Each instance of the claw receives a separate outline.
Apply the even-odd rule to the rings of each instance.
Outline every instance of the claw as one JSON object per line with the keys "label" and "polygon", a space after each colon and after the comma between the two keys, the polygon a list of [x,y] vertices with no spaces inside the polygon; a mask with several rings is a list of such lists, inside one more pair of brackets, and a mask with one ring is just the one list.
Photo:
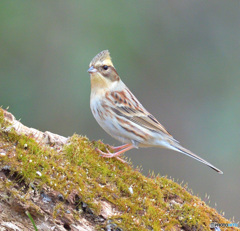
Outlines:
{"label": "claw", "polygon": [[119,157],[116,157],[116,159],[117,159],[123,163],[127,163],[128,162],[124,160]]}

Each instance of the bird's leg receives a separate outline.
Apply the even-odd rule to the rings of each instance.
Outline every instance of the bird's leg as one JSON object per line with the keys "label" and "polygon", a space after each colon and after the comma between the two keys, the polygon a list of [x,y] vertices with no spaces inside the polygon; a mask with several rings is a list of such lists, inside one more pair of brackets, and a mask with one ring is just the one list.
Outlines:
{"label": "bird's leg", "polygon": [[[128,144],[121,146],[121,148],[120,147],[117,147],[118,150],[121,149],[120,151],[117,151],[118,152],[112,153],[107,149],[107,152],[104,152],[98,149],[96,149],[99,153],[101,153],[102,157],[105,157],[105,158],[113,158],[113,157],[116,157],[119,160],[123,162],[126,162],[120,158],[118,157],[121,154],[135,147],[132,144]],[[121,148],[123,148],[122,150]]]}
{"label": "bird's leg", "polygon": [[131,144],[128,144],[126,147],[117,152],[113,153],[111,153],[107,150],[109,154],[106,154],[106,156],[102,155],[105,157],[109,156],[112,157],[116,157],[127,151],[132,149],[133,148],[135,147]]}
{"label": "bird's leg", "polygon": [[125,148],[129,146],[131,144],[126,144],[119,146],[115,147],[111,146],[111,149],[115,152],[121,151],[120,150]]}

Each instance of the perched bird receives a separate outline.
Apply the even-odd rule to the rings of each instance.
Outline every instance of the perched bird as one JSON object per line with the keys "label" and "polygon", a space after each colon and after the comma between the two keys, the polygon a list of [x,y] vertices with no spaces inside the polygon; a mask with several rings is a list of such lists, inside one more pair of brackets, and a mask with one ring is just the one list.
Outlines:
{"label": "perched bird", "polygon": [[158,122],[156,118],[147,111],[127,87],[121,80],[111,60],[110,54],[108,50],[104,50],[95,56],[90,63],[88,71],[91,77],[91,90],[90,105],[93,115],[101,127],[110,135],[124,144],[124,145],[117,147],[112,147],[113,153],[108,150],[104,152],[98,149],[102,156],[110,158],[115,157],[123,162],[125,162],[119,158],[119,155],[133,148],[144,147],[158,147],[171,149],[191,157],[207,165],[222,175],[223,172],[211,164],[180,145],[178,141],[174,139],[164,127]]}

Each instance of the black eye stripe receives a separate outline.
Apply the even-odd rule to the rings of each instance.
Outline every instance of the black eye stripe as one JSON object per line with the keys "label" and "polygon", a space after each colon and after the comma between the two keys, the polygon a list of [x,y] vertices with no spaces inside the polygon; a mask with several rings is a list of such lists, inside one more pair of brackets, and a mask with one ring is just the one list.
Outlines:
{"label": "black eye stripe", "polygon": [[[100,72],[102,76],[106,78],[111,80],[112,81],[116,81],[120,79],[117,72],[116,71],[114,67],[105,65],[102,65],[98,67],[98,71]],[[105,66],[105,70],[104,68]]]}

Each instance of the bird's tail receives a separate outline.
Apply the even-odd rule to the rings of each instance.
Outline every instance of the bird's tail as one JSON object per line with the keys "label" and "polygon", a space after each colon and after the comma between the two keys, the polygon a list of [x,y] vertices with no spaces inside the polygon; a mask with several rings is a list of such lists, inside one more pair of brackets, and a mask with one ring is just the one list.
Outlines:
{"label": "bird's tail", "polygon": [[172,149],[179,152],[184,154],[197,160],[205,164],[220,174],[223,174],[223,172],[219,169],[214,166],[205,160],[193,153],[189,150],[181,146],[179,143],[172,141],[171,144],[170,143]]}

